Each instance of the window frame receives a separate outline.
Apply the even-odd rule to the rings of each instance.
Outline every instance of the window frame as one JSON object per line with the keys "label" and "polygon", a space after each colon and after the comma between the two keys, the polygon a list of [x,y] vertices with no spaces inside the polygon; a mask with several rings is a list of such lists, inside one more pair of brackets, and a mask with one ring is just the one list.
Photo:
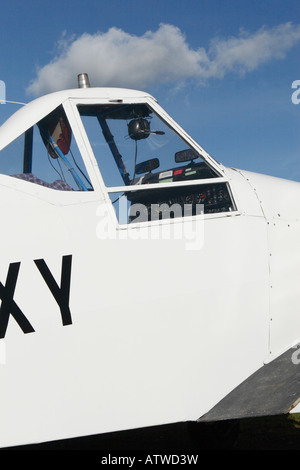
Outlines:
{"label": "window frame", "polygon": [[120,100],[107,99],[77,98],[70,98],[69,103],[78,124],[77,130],[81,134],[82,142],[96,172],[100,188],[108,205],[108,211],[115,227],[120,230],[146,227],[155,225],[174,224],[189,220],[193,221],[203,219],[203,214],[190,216],[156,220],[151,220],[134,223],[120,223],[110,197],[111,194],[124,192],[149,190],[157,188],[167,188],[183,186],[202,186],[211,184],[226,183],[234,210],[230,211],[204,214],[206,219],[240,215],[235,196],[228,177],[226,175],[225,168],[214,160],[201,146],[184,131],[178,123],[172,119],[166,111],[152,98],[126,98],[122,99],[122,104],[146,104],[190,147],[202,155],[204,160],[219,176],[213,178],[209,178],[194,180],[163,183],[153,183],[145,185],[119,186],[106,186],[102,174],[79,112],[78,106],[83,105],[96,105],[119,104]]}
{"label": "window frame", "polygon": [[82,133],[78,131],[78,121],[74,115],[73,108],[70,104],[69,98],[66,101],[59,104],[26,129],[22,133],[18,135],[3,147],[2,151],[23,135],[24,135],[24,148],[25,146],[25,135],[44,118],[54,110],[61,106],[64,110],[72,130],[73,138],[75,142],[82,159],[86,172],[90,179],[93,189],[89,191],[65,191],[44,186],[32,183],[20,178],[15,178],[4,173],[0,173],[0,185],[12,188],[36,197],[52,204],[61,206],[73,204],[79,204],[85,202],[98,200],[105,198],[99,185],[99,179],[98,179],[92,163],[86,151],[84,143],[82,139]]}

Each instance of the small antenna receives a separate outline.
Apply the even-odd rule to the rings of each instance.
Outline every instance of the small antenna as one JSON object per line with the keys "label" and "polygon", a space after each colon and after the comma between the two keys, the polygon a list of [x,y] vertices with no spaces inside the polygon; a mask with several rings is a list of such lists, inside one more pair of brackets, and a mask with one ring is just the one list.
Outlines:
{"label": "small antenna", "polygon": [[78,75],[78,88],[89,88],[90,86],[89,78],[87,73],[82,73]]}
{"label": "small antenna", "polygon": [[8,103],[12,104],[25,105],[28,103],[25,103],[13,101],[6,100],[0,99],[0,104],[4,104]]}

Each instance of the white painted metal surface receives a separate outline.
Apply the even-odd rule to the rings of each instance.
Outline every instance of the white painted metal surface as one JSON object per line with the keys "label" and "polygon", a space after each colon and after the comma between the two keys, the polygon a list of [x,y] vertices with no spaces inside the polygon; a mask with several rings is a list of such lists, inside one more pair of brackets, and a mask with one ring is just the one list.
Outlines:
{"label": "white painted metal surface", "polygon": [[[18,111],[0,130],[1,149],[63,103],[86,169],[93,186],[93,191],[59,191],[0,174],[1,245],[0,252],[1,311],[0,322],[8,315],[7,329],[0,343],[0,446],[4,447],[196,419],[207,412],[233,389],[263,365],[299,341],[299,212],[299,184],[225,168],[217,163],[155,104],[154,99],[145,93],[113,89],[91,89],[59,92],[40,99]],[[149,103],[186,143],[203,154],[203,158],[220,176],[220,182],[227,182],[236,210],[191,217],[120,226],[77,109],[78,104],[111,104],[121,99],[125,103]],[[65,256],[72,256],[69,298],[60,304],[38,268],[37,260],[44,260],[62,293],[61,270]],[[34,330],[25,334],[15,317],[17,305]],[[181,236],[153,236],[153,228],[181,229]],[[69,306],[72,322],[63,327],[61,308]],[[15,263],[21,263],[14,283],[9,276]]]}

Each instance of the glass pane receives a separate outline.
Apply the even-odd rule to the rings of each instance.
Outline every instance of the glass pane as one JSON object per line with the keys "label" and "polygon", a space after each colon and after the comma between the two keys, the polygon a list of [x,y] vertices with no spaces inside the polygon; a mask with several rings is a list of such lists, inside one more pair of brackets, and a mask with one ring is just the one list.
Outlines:
{"label": "glass pane", "polygon": [[227,184],[219,182],[210,184],[162,187],[133,191],[125,191],[121,193],[110,193],[110,198],[120,224],[155,221],[160,220],[194,216],[202,214],[213,214],[225,212],[230,212],[236,210],[231,198]]}
{"label": "glass pane", "polygon": [[20,137],[3,149],[0,154],[0,173],[15,177],[30,182],[54,189],[63,190],[79,190],[84,191],[93,189],[86,174],[87,173],[67,119],[62,107],[59,107]]}
{"label": "glass pane", "polygon": [[137,184],[144,184],[165,182],[187,181],[193,179],[213,178],[219,176],[202,159],[200,155],[188,147],[186,143],[161,119],[145,104],[135,105],[82,105],[78,107],[81,117],[105,183],[108,187]]}

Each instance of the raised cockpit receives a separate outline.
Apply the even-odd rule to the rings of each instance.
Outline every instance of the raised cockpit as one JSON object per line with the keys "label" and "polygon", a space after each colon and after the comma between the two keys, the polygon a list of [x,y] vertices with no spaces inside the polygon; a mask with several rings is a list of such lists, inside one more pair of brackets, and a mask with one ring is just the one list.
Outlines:
{"label": "raised cockpit", "polygon": [[[125,223],[166,218],[182,217],[184,208],[188,207],[187,215],[197,215],[197,208],[200,204],[204,213],[229,212],[235,210],[227,179],[222,172],[221,167],[208,155],[162,110],[151,96],[132,90],[90,88],[58,92],[36,100],[22,109],[0,129],[0,175],[6,175],[53,190],[68,192],[90,193],[95,191],[95,182],[101,181],[103,191],[107,193],[118,216],[118,207],[120,200],[125,198],[129,214]],[[143,218],[140,209],[145,208]],[[161,208],[168,206],[166,212]],[[157,209],[152,211],[153,204]],[[13,139],[16,128],[17,134]]]}

